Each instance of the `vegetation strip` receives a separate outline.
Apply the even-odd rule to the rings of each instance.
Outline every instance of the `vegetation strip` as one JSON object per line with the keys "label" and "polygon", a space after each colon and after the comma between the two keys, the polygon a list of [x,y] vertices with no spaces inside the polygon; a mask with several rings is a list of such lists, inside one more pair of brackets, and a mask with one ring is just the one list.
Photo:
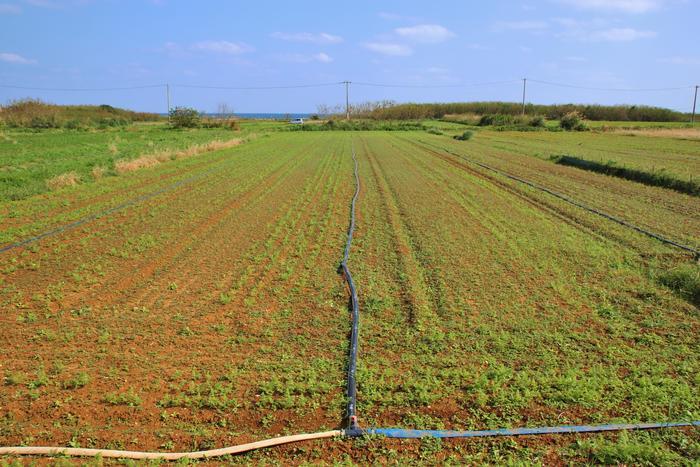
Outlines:
{"label": "vegetation strip", "polygon": [[550,156],[550,159],[557,164],[569,166],[641,183],[647,185],[671,189],[676,191],[694,196],[700,196],[700,183],[693,179],[687,180],[681,180],[669,174],[662,172],[654,172],[619,166],[613,161],[605,162],[592,161],[569,155]]}
{"label": "vegetation strip", "polygon": [[535,183],[507,173],[483,163],[478,162],[467,157],[444,148],[439,147],[425,141],[421,141],[422,143],[444,151],[455,156],[505,177],[519,182],[536,189],[547,193],[568,203],[595,214],[615,222],[659,241],[676,247],[692,254],[696,259],[700,259],[700,251],[690,246],[684,245],[660,235],[637,226],[615,216],[608,214],[577,201],[567,196]]}
{"label": "vegetation strip", "polygon": [[343,259],[341,263],[341,268],[348,285],[351,295],[352,320],[347,381],[347,395],[348,399],[347,412],[347,425],[349,429],[353,430],[358,429],[356,412],[357,396],[356,379],[357,357],[359,322],[359,311],[358,296],[353,279],[347,264],[355,226],[355,217],[356,203],[360,189],[360,184],[358,172],[358,166],[354,146],[351,141],[352,156],[354,164],[354,174],[356,186],[351,205],[350,221]]}

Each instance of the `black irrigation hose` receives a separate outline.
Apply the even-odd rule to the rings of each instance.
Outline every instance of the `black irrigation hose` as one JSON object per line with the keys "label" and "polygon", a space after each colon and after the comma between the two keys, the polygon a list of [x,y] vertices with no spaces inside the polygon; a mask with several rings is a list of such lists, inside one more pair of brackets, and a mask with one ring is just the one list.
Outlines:
{"label": "black irrigation hose", "polygon": [[425,141],[420,142],[441,150],[466,161],[496,173],[507,178],[517,181],[531,187],[549,194],[568,203],[612,221],[669,245],[671,245],[694,255],[695,259],[700,259],[700,251],[692,247],[682,244],[656,233],[646,230],[620,218],[596,209],[536,183],[530,181],[513,175],[449,150],[432,144]]}
{"label": "black irrigation hose", "polygon": [[157,190],[126,201],[117,205],[94,214],[79,219],[73,222],[63,225],[29,238],[27,238],[18,242],[0,247],[0,253],[4,253],[13,249],[21,247],[75,228],[92,221],[132,206],[183,186],[202,178],[218,169],[218,167],[213,167],[203,172],[191,176]]}
{"label": "black irrigation hose", "polygon": [[358,343],[359,323],[359,307],[358,296],[352,276],[347,264],[348,259],[355,227],[355,217],[356,203],[360,189],[360,182],[358,172],[358,164],[354,149],[354,146],[351,140],[352,157],[354,164],[355,190],[351,205],[350,222],[347,235],[347,239],[344,252],[344,256],[340,266],[344,277],[347,282],[350,294],[352,313],[352,325],[350,339],[349,360],[347,374],[347,403],[346,422],[348,430],[355,430],[359,429],[356,412],[357,397],[356,376]]}

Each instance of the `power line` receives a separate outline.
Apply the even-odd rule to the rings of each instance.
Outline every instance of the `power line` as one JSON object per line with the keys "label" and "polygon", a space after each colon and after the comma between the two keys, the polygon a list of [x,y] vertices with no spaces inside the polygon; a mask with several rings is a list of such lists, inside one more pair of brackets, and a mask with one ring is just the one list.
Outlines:
{"label": "power line", "polygon": [[545,81],[533,79],[527,79],[531,82],[548,85],[562,87],[578,89],[603,91],[624,92],[644,92],[667,91],[684,90],[692,88],[694,86],[685,86],[661,88],[613,88],[593,87],[583,86],[561,83]]}
{"label": "power line", "polygon": [[344,84],[344,82],[334,82],[330,83],[303,84],[297,85],[285,85],[263,86],[216,86],[202,85],[178,84],[170,85],[173,87],[185,88],[204,89],[231,90],[262,90],[285,89],[312,88],[334,86],[338,86]]}
{"label": "power line", "polygon": [[446,84],[442,85],[438,84],[435,85],[405,84],[373,83],[369,82],[361,82],[353,81],[352,84],[361,86],[372,87],[399,88],[458,88],[473,87],[495,85],[512,84],[520,81],[518,80],[509,80],[507,81],[479,82],[475,83],[457,84]]}
{"label": "power line", "polygon": [[101,88],[55,88],[33,87],[0,84],[0,88],[25,90],[44,91],[78,92],[95,92],[112,91],[131,90],[155,88],[161,88],[166,87],[166,84],[157,84],[136,86]]}

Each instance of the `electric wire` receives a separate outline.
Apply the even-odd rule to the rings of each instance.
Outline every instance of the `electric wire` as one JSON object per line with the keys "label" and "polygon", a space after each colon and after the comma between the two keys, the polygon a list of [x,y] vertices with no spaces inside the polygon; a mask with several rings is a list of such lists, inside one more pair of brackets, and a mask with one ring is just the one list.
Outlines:
{"label": "electric wire", "polygon": [[622,92],[654,92],[671,91],[684,90],[694,88],[692,85],[684,86],[660,88],[614,88],[594,87],[584,86],[562,83],[553,82],[528,78],[527,81],[535,83],[553,86],[569,88],[587,90],[603,91]]}

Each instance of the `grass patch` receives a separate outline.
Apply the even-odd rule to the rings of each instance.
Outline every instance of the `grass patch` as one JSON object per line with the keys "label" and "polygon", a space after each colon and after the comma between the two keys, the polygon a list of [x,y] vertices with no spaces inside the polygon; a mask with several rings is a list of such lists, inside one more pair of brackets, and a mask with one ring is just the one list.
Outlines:
{"label": "grass patch", "polygon": [[666,188],[694,196],[700,196],[700,183],[695,180],[683,180],[676,177],[663,171],[648,171],[620,166],[614,161],[602,162],[592,161],[568,155],[556,155],[549,158],[557,164],[575,167],[589,171],[596,172],[641,183],[646,185]]}
{"label": "grass patch", "polygon": [[660,283],[669,288],[688,301],[698,307],[700,307],[700,266],[689,264],[685,264],[661,274],[657,278]]}

